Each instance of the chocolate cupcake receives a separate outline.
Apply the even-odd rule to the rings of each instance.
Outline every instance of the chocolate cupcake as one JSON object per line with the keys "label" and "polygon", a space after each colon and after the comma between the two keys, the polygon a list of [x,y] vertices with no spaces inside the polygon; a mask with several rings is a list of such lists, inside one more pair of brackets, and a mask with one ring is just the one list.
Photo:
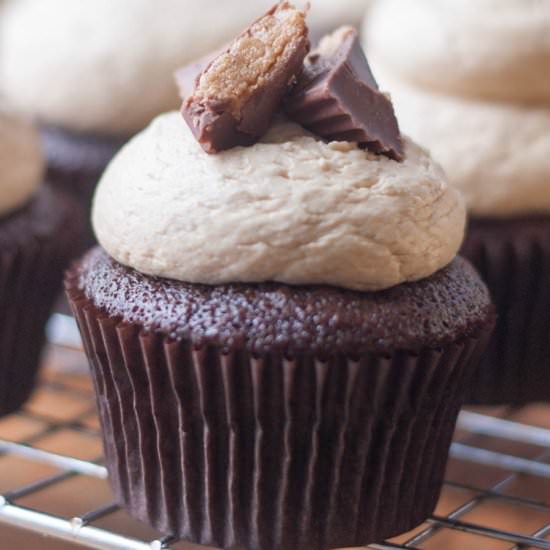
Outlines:
{"label": "chocolate cupcake", "polygon": [[447,186],[441,172],[425,153],[407,141],[404,163],[370,155],[350,143],[326,144],[293,123],[279,120],[260,144],[210,156],[203,152],[176,112],[162,117],[124,148],[105,173],[95,199],[94,224],[104,250],[94,250],[68,274],[66,286],[93,371],[111,481],[117,499],[134,517],[193,542],[228,548],[265,549],[278,548],[316,549],[367,544],[409,530],[423,521],[434,509],[442,483],[448,450],[462,398],[493,321],[490,299],[478,276],[464,260],[452,260],[461,240],[465,214],[459,196]]}
{"label": "chocolate cupcake", "polygon": [[262,12],[262,5],[271,5],[267,0],[207,0],[199,2],[192,0],[95,0],[5,0],[0,7],[0,35],[2,39],[0,61],[0,91],[17,109],[39,120],[47,160],[48,180],[79,199],[89,209],[93,191],[105,167],[124,142],[147,125],[156,115],[178,106],[179,100],[172,74],[177,67],[223,44],[252,18]]}
{"label": "chocolate cupcake", "polygon": [[[326,71],[303,71],[309,45],[305,14],[283,0],[241,34],[197,75],[192,93],[185,98],[181,114],[166,113],[124,147],[103,175],[94,200],[93,223],[101,247],[93,250],[67,274],[66,287],[92,368],[104,437],[106,459],[116,500],[134,516],[162,531],[196,543],[247,550],[319,550],[377,542],[415,527],[431,514],[438,498],[456,418],[469,381],[492,328],[494,315],[488,292],[473,268],[457,256],[466,220],[462,199],[427,153],[400,135],[390,102],[376,88],[353,30],[343,29],[327,39],[340,45],[311,52]],[[321,90],[330,99],[331,111],[345,119],[337,141],[328,142],[275,112],[287,104],[284,93],[302,77],[295,90],[301,97],[296,116],[318,109]],[[342,141],[349,130],[360,142]],[[361,109],[354,90],[365,95]]]}
{"label": "chocolate cupcake", "polygon": [[0,109],[0,339],[0,416],[18,409],[31,393],[44,341],[44,329],[54,301],[62,286],[63,271],[75,254],[75,243],[82,237],[81,215],[73,201],[45,185],[41,185],[44,167],[37,134],[29,125]]}
{"label": "chocolate cupcake", "polygon": [[[540,2],[508,0],[496,3],[490,0],[479,1],[475,6],[459,0],[441,6],[432,1],[413,5],[403,0],[389,0],[375,4],[365,28],[368,53],[382,82],[391,92],[403,129],[421,144],[428,147],[447,172],[451,182],[465,193],[470,219],[463,252],[477,267],[487,282],[497,307],[498,321],[494,339],[471,390],[470,402],[480,404],[519,404],[550,399],[550,345],[548,337],[550,298],[547,288],[550,277],[550,101],[550,5]],[[410,49],[411,40],[417,45]]]}

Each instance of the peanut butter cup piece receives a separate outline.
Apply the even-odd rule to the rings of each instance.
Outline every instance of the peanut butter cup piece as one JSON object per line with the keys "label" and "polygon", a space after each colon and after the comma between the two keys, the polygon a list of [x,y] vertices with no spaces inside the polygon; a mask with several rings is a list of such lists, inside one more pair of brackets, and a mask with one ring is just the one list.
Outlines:
{"label": "peanut butter cup piece", "polygon": [[[305,21],[305,13],[286,1],[281,1],[255,22],[237,38],[198,75],[192,94],[183,101],[182,115],[206,153],[215,153],[240,145],[251,145],[267,131],[273,115],[278,109],[286,92],[302,70],[304,59],[309,50],[308,30]],[[182,71],[183,79],[188,81],[188,73]]]}
{"label": "peanut butter cup piece", "polygon": [[392,104],[388,96],[380,92],[370,69],[368,62],[359,42],[357,31],[351,27],[342,27],[321,41],[318,48],[312,51],[305,60],[304,69],[287,101],[286,110],[290,117],[314,133],[328,140],[341,141],[352,141],[373,152],[386,155],[396,160],[403,160],[404,152],[398,124]]}

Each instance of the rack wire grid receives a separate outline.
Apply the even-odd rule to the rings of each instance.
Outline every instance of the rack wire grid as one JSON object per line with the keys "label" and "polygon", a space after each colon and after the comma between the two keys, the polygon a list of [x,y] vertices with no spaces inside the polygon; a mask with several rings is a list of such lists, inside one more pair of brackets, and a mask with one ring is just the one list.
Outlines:
{"label": "rack wire grid", "polygon": [[[43,550],[66,550],[80,548],[139,550],[198,549],[173,537],[163,537],[129,518],[112,500],[106,479],[108,474],[101,461],[101,440],[91,384],[85,373],[85,361],[72,320],[57,314],[52,320],[49,332],[50,343],[40,384],[32,399],[23,410],[0,421],[0,549],[5,550],[39,547]],[[447,470],[447,477],[436,513],[414,531],[388,542],[367,547],[377,550],[413,549],[470,549],[489,550],[531,548],[550,550],[550,405],[535,405],[520,409],[506,408],[463,411],[460,416]]]}

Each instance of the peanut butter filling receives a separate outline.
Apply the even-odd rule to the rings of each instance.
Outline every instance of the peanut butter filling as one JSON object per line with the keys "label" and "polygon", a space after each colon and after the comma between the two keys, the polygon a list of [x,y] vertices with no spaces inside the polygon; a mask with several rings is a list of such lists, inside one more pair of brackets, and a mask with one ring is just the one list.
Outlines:
{"label": "peanut butter filling", "polygon": [[301,48],[308,35],[305,19],[305,13],[297,9],[288,2],[284,1],[279,4],[272,11],[261,18],[235,40],[227,51],[214,60],[208,69],[201,76],[194,94],[195,98],[203,100],[214,99],[221,104],[227,105],[226,109],[234,118],[239,119],[243,107],[256,90],[266,85],[281,72],[297,49]]}

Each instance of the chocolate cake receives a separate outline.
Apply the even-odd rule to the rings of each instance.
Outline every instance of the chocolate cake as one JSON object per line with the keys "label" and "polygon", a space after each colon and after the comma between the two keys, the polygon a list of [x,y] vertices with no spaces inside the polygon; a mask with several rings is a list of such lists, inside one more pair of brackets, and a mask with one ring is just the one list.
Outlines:
{"label": "chocolate cake", "polygon": [[260,355],[276,349],[287,356],[306,351],[325,356],[338,352],[350,355],[366,352],[389,353],[396,349],[413,352],[427,348],[437,348],[476,334],[486,324],[491,308],[486,289],[468,263],[459,257],[447,268],[424,280],[378,292],[358,292],[330,286],[292,286],[276,283],[236,284],[209,286],[149,277],[115,262],[103,251],[96,249],[87,256],[80,269],[78,284],[95,306],[112,316],[178,340],[188,339],[196,346],[214,345],[225,351],[244,346],[249,352]]}

